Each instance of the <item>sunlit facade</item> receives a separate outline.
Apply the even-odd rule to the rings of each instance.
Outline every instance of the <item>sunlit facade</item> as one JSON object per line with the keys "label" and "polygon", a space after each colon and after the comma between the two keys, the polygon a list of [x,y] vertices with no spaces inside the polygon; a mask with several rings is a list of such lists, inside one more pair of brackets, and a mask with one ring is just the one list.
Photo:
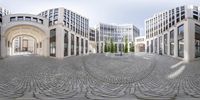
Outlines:
{"label": "sunlit facade", "polygon": [[101,23],[96,26],[96,33],[97,49],[97,53],[104,53],[104,48],[106,43],[110,43],[111,39],[112,40],[116,49],[116,52],[123,51],[125,43],[125,39],[127,39],[128,43],[128,52],[130,51],[130,47],[133,46],[135,40],[135,36],[136,37],[140,35],[140,30],[135,26],[131,24],[118,25],[106,24]]}
{"label": "sunlit facade", "polygon": [[59,58],[64,58],[64,57],[81,55],[88,54],[89,32],[89,19],[78,14],[74,12],[64,8],[53,8],[40,13],[38,15],[26,14],[9,14],[7,10],[1,10],[0,19],[1,31],[1,50],[1,57],[11,56],[17,54],[23,54],[28,52],[28,53]]}
{"label": "sunlit facade", "polygon": [[149,53],[156,53],[162,55],[167,55],[178,58],[182,59],[185,61],[191,61],[199,58],[200,56],[200,7],[196,6],[190,5],[188,6],[181,6],[155,14],[154,15],[154,16],[146,20],[145,21],[146,44],[145,50]]}

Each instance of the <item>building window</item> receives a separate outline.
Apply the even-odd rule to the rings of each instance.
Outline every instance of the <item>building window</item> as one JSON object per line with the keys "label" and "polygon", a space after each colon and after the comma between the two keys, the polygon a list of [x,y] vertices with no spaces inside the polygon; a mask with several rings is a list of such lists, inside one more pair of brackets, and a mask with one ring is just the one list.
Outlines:
{"label": "building window", "polygon": [[[88,52],[88,40],[85,40],[85,51],[87,55]],[[103,47],[102,46],[102,48],[103,48]]]}
{"label": "building window", "polygon": [[56,54],[56,29],[51,29],[50,32],[50,56],[54,56],[55,58]]}
{"label": "building window", "polygon": [[195,24],[195,58],[196,58],[200,57],[200,25]]}
{"label": "building window", "polygon": [[66,30],[64,30],[65,34],[64,32],[64,56],[68,56],[68,31]]}
{"label": "building window", "polygon": [[23,16],[18,16],[17,19],[19,21],[23,21]]}
{"label": "building window", "polygon": [[10,22],[15,21],[16,21],[16,17],[10,17]]}
{"label": "building window", "polygon": [[160,36],[159,39],[159,54],[162,54],[162,36]]}
{"label": "building window", "polygon": [[180,25],[178,28],[178,56],[183,58],[184,56],[184,25]]}
{"label": "building window", "polygon": [[193,18],[197,20],[198,20],[198,16],[197,15],[193,15]]}
{"label": "building window", "polygon": [[84,42],[82,38],[81,39],[81,54],[83,54],[84,48]]}
{"label": "building window", "polygon": [[74,34],[71,34],[71,55],[74,55]]}
{"label": "building window", "polygon": [[41,24],[43,24],[43,21],[44,20],[40,19],[37,21]]}
{"label": "building window", "polygon": [[173,30],[171,31],[170,32],[170,55],[174,55],[174,30]]}
{"label": "building window", "polygon": [[31,17],[25,17],[26,22],[27,21],[31,21]]}
{"label": "building window", "polygon": [[157,53],[157,37],[155,40],[155,53]]}
{"label": "building window", "polygon": [[168,50],[168,45],[167,42],[168,44],[167,38],[167,34],[165,34],[164,37],[164,54],[167,54]]}
{"label": "building window", "polygon": [[79,37],[76,37],[76,55],[79,55]]}
{"label": "building window", "polygon": [[49,21],[49,26],[52,26],[53,25],[52,21]]}
{"label": "building window", "polygon": [[150,43],[151,47],[151,53],[153,53],[153,40],[151,40],[151,45]]}
{"label": "building window", "polygon": [[38,19],[37,18],[33,18],[34,23],[35,22],[38,22]]}

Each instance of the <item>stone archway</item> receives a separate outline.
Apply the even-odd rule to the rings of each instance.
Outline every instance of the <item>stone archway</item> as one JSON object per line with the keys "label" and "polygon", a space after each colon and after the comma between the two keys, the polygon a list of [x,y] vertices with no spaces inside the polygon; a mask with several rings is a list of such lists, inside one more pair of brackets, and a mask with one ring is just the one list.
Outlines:
{"label": "stone archway", "polygon": [[3,37],[2,43],[3,41],[4,43],[2,56],[4,56],[2,57],[9,56],[13,55],[13,48],[14,50],[13,45],[14,45],[13,40],[18,36],[28,36],[33,38],[35,43],[34,48],[34,54],[40,55],[43,56],[48,56],[48,40],[47,36],[48,37],[46,33],[41,29],[35,26],[29,25],[18,25],[7,29],[4,34]]}

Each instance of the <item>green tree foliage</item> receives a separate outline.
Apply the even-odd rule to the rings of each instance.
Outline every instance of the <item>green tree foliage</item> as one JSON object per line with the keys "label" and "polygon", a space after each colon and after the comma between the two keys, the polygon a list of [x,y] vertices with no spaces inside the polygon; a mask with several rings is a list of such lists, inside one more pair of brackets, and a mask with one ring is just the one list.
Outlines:
{"label": "green tree foliage", "polygon": [[107,52],[110,52],[111,50],[109,42],[107,45]]}
{"label": "green tree foliage", "polygon": [[114,51],[115,48],[114,47],[113,41],[114,40],[110,39],[110,49],[111,53],[114,53],[115,49]]}
{"label": "green tree foliage", "polygon": [[133,52],[134,52],[134,43],[132,42],[130,47],[130,51]]}
{"label": "green tree foliage", "polygon": [[117,52],[117,44],[115,44],[114,46],[115,50],[114,48],[116,54]]}
{"label": "green tree foliage", "polygon": [[104,47],[104,52],[108,52],[108,50],[107,45],[108,45],[106,41]]}
{"label": "green tree foliage", "polygon": [[124,52],[127,53],[128,53],[128,40],[126,35],[125,40],[125,46],[124,50],[125,48]]}

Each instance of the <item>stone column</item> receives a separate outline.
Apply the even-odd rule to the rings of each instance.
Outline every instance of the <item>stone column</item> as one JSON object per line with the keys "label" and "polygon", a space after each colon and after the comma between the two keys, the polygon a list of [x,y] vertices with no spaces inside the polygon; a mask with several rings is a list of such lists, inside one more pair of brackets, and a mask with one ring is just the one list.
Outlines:
{"label": "stone column", "polygon": [[74,55],[76,55],[76,35],[74,33]]}
{"label": "stone column", "polygon": [[6,36],[2,36],[1,39],[1,57],[6,57],[7,51],[6,45],[5,40],[6,42],[5,37]]}
{"label": "stone column", "polygon": [[81,53],[81,36],[79,36],[79,55],[83,55]]}
{"label": "stone column", "polygon": [[193,20],[192,19],[188,19],[188,20],[184,22],[184,61],[188,62],[194,60],[195,58],[195,24]]}
{"label": "stone column", "polygon": [[164,54],[164,35],[166,34],[164,34],[160,37],[162,37],[162,45],[161,43],[162,47],[162,54]]}
{"label": "stone column", "polygon": [[62,26],[58,26],[56,29],[56,57],[59,58],[63,58],[64,56],[64,37],[63,39],[64,35],[63,30],[61,27]]}
{"label": "stone column", "polygon": [[167,55],[170,55],[170,30],[167,34],[167,48],[168,46],[167,51]]}
{"label": "stone column", "polygon": [[177,28],[174,28],[174,57],[178,57],[178,39],[177,41],[178,37],[178,33]]}

